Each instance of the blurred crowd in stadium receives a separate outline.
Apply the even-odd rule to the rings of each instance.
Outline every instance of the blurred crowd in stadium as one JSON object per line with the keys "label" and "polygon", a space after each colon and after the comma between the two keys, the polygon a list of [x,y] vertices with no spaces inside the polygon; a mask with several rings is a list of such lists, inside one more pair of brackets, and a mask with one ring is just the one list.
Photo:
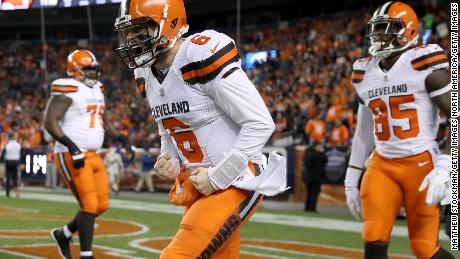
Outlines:
{"label": "blurred crowd in stadium", "polygon": [[[279,24],[277,28],[269,28],[243,32],[241,36],[240,56],[252,51],[277,49],[279,54],[277,58],[269,58],[267,62],[258,64],[247,72],[261,93],[276,123],[276,129],[271,141],[273,142],[286,136],[292,136],[296,143],[310,143],[317,141],[330,145],[349,145],[354,131],[356,103],[350,80],[352,61],[367,55],[367,48],[363,36],[370,13],[356,13],[349,17],[334,17],[322,20],[311,19],[302,21],[293,21]],[[48,95],[48,85],[43,84],[45,76],[42,44],[17,43],[0,48],[0,120],[0,148],[4,145],[8,132],[13,130],[24,147],[32,148],[47,145],[43,127],[43,115]],[[129,136],[132,142],[139,147],[159,147],[159,138],[148,106],[137,92],[131,72],[123,68],[116,55],[112,51],[116,43],[104,43],[92,44],[91,49],[97,56],[103,70],[101,80],[104,83],[114,126]],[[445,50],[450,48],[447,26],[449,16],[446,11],[427,7],[425,14],[421,20],[421,36],[429,34],[428,43],[439,43]],[[65,74],[66,56],[79,46],[64,44],[49,44],[45,50],[47,57],[47,77],[48,83]]]}

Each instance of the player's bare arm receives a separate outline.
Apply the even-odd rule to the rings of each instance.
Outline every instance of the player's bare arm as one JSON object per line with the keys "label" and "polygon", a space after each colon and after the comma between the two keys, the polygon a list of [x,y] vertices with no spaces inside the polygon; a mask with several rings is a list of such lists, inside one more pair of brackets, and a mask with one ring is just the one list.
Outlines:
{"label": "player's bare arm", "polygon": [[63,95],[58,95],[51,97],[48,103],[45,115],[45,129],[58,141],[66,146],[69,150],[72,155],[73,164],[76,169],[80,168],[84,166],[84,155],[75,143],[69,138],[65,135],[59,123],[59,121],[64,115],[69,107],[72,103],[72,99]]}
{"label": "player's bare arm", "polygon": [[48,102],[46,111],[45,116],[45,129],[56,139],[60,139],[65,135],[60,125],[59,124],[59,120],[62,118],[72,102],[72,99],[63,95],[56,96],[52,96]]}
{"label": "player's bare arm", "polygon": [[[426,176],[419,189],[421,191],[428,187],[426,199],[427,204],[431,205],[435,205],[440,202],[443,205],[450,203],[450,180],[451,160],[450,129],[447,135],[447,144],[442,154],[435,159],[434,169]],[[428,92],[432,100],[446,117],[450,119],[451,102],[450,101],[450,76],[448,71],[443,69],[444,70],[436,70],[426,77],[425,84]]]}
{"label": "player's bare arm", "polygon": [[[450,119],[451,113],[451,106],[450,85],[449,87],[450,82],[450,78],[449,71],[445,70],[437,70],[433,72],[426,78],[425,83],[427,90],[430,94],[434,93],[437,91],[441,91],[442,94],[437,95],[431,98],[445,116],[448,119]],[[450,128],[447,137],[447,144],[442,153],[450,155],[451,150],[450,139]]]}

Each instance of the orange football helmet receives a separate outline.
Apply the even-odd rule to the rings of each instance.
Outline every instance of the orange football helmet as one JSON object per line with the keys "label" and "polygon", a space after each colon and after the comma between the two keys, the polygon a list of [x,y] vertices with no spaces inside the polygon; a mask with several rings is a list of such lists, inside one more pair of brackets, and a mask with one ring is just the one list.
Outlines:
{"label": "orange football helmet", "polygon": [[418,40],[418,19],[414,10],[408,5],[404,3],[391,1],[384,4],[377,9],[368,23],[366,36],[370,44],[369,51],[369,55],[386,58],[392,53],[401,51],[413,45],[417,44]]}
{"label": "orange football helmet", "polygon": [[96,58],[92,52],[88,50],[75,50],[68,55],[67,62],[67,74],[77,80],[81,81],[90,86],[93,86],[96,82],[99,76],[100,72],[99,68],[99,64]]}
{"label": "orange football helmet", "polygon": [[186,18],[186,14],[183,0],[123,0],[120,6],[119,15],[115,23],[115,29],[119,34],[119,38],[120,46],[116,50],[120,58],[128,68],[146,67],[152,65],[158,55],[170,49],[182,35],[188,31],[188,26]]}

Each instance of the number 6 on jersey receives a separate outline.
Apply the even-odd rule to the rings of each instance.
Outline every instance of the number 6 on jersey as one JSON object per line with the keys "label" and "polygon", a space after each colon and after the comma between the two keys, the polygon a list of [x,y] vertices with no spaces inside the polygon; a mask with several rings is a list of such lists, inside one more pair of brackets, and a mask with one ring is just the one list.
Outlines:
{"label": "number 6 on jersey", "polygon": [[191,163],[201,163],[204,157],[201,149],[198,143],[198,141],[194,133],[190,130],[190,126],[175,118],[168,118],[162,120],[163,126],[166,129],[170,130],[170,134],[174,139],[182,153],[188,160]]}

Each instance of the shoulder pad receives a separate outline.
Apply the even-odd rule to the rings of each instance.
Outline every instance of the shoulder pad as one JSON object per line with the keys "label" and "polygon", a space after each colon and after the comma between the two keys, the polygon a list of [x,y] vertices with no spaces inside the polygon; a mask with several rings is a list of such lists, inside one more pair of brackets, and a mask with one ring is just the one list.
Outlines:
{"label": "shoulder pad", "polygon": [[411,63],[413,69],[419,71],[428,70],[447,69],[449,66],[449,59],[446,53],[439,45],[435,44],[430,44],[426,45],[421,45],[417,47],[410,50],[411,51],[410,55]]}
{"label": "shoulder pad", "polygon": [[184,81],[190,84],[204,84],[211,81],[217,77],[221,72],[226,71],[235,67],[241,67],[239,56],[234,41],[226,35],[212,30],[207,30],[200,33],[195,34],[185,39],[185,47],[180,64],[180,70]]}
{"label": "shoulder pad", "polygon": [[364,78],[365,73],[370,63],[373,59],[372,57],[367,57],[369,58],[364,58],[357,60],[353,63],[353,68],[351,77],[352,79],[352,83],[355,84],[359,84]]}
{"label": "shoulder pad", "polygon": [[51,95],[55,95],[71,93],[78,92],[79,88],[77,83],[76,83],[74,79],[68,78],[63,78],[55,80],[51,83],[50,89]]}

